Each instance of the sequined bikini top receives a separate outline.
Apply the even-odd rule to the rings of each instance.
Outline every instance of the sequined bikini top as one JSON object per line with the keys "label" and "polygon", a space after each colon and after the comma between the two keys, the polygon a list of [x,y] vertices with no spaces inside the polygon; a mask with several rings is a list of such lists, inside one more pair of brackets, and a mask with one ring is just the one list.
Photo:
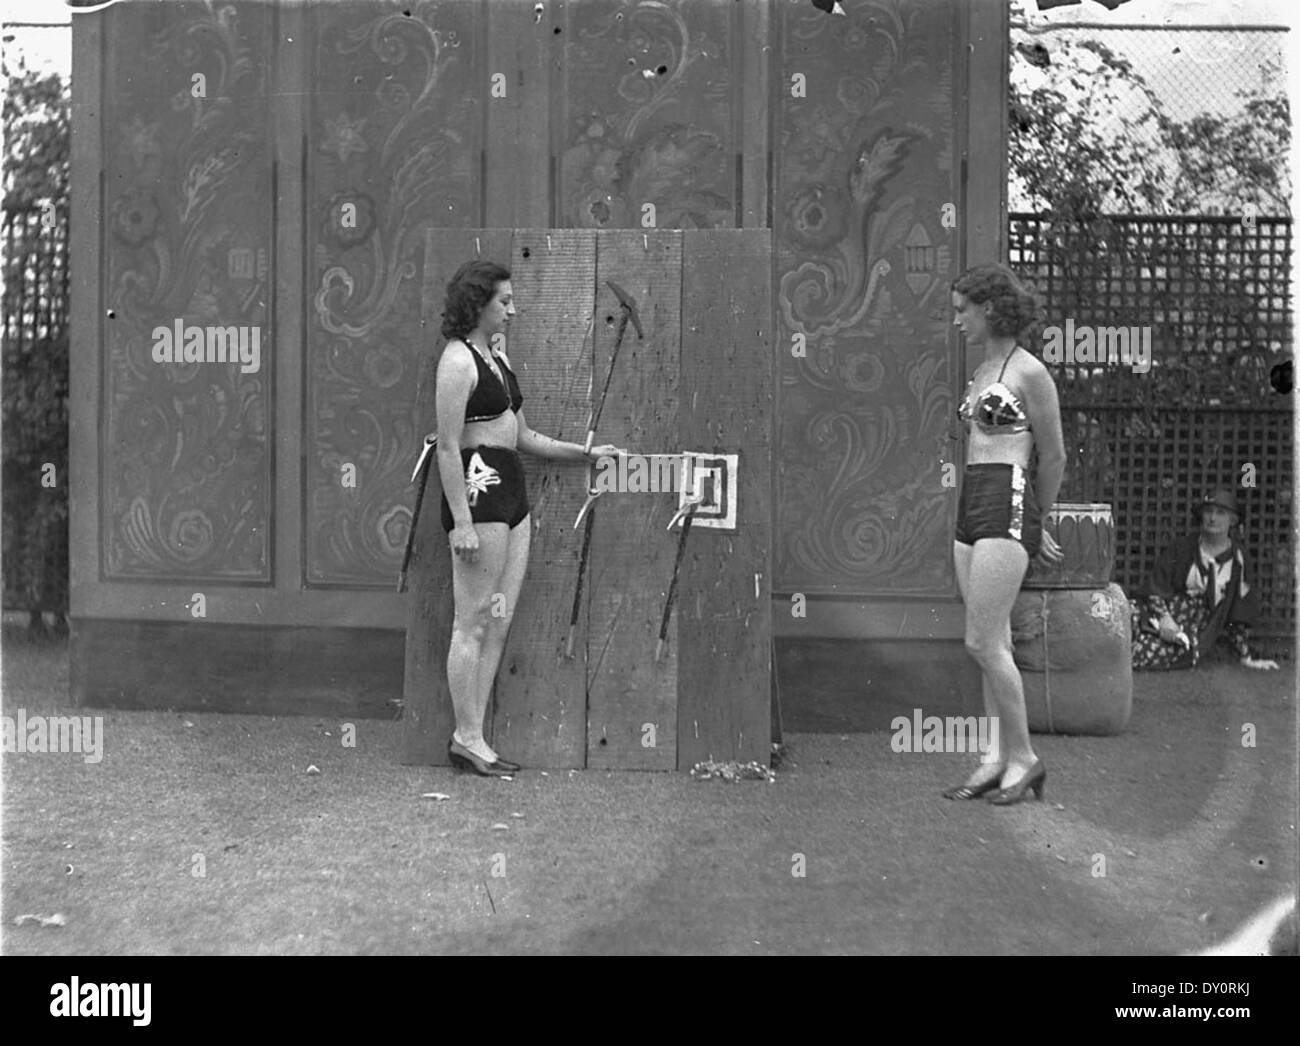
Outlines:
{"label": "sequined bikini top", "polygon": [[968,383],[958,410],[960,420],[975,424],[983,433],[994,436],[1019,434],[1031,430],[1027,416],[1015,393],[1001,381],[1007,365],[1016,350],[1017,345],[1004,361],[997,380],[989,385],[978,395],[973,412],[970,405],[969,392],[974,380]]}

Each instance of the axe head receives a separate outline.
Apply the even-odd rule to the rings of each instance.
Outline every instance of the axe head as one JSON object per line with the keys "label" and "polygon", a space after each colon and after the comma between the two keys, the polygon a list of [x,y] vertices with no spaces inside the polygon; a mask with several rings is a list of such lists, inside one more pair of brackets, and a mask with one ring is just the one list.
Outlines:
{"label": "axe head", "polygon": [[607,284],[617,297],[627,317],[636,329],[639,340],[644,340],[643,330],[635,300],[624,290],[612,280],[607,280]]}

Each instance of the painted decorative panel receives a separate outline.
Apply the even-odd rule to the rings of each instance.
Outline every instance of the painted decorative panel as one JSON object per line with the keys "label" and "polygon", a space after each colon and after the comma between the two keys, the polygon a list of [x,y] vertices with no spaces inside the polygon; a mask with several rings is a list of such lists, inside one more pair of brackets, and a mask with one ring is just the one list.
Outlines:
{"label": "painted decorative panel", "polygon": [[105,421],[101,457],[101,563],[105,578],[269,582],[271,463],[267,434],[271,396],[274,187],[267,127],[269,78],[274,67],[276,11],[264,3],[125,4],[108,22],[102,99],[104,128],[102,371]]}
{"label": "painted decorative panel", "polygon": [[579,0],[565,8],[564,45],[558,111],[553,114],[560,140],[558,225],[579,228],[640,228],[648,224],[646,205],[653,205],[653,226],[662,229],[728,228],[737,226],[736,139],[736,4],[727,0]]}
{"label": "painted decorative panel", "polygon": [[421,356],[433,350],[438,338],[437,315],[423,316],[422,271],[426,230],[431,226],[463,228],[479,224],[480,105],[486,85],[477,58],[479,4],[418,2],[311,5],[311,100],[307,135],[307,280],[308,342],[306,349],[306,577],[307,583],[390,586],[396,577],[411,518],[410,470],[423,434],[413,431],[416,384]]}
{"label": "painted decorative panel", "polygon": [[942,483],[961,447],[951,424],[959,355],[951,334],[948,286],[956,259],[957,229],[944,227],[944,205],[957,199],[953,92],[955,12],[949,0],[860,2],[846,5],[847,17],[829,16],[803,0],[777,3],[780,55],[773,87],[777,115],[774,205],[779,360],[777,531],[774,568],[777,590],[845,596],[953,594],[951,547],[957,489]]}

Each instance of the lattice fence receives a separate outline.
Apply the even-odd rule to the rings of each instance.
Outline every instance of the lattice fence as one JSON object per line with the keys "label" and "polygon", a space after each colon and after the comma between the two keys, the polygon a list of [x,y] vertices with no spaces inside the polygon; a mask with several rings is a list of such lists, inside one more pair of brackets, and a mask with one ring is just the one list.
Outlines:
{"label": "lattice fence", "polygon": [[3,240],[5,284],[3,304],[3,336],[5,344],[21,352],[32,343],[43,339],[56,340],[67,333],[68,325],[68,255],[65,217],[57,211],[51,211],[48,220],[43,210],[5,211],[0,229]]}
{"label": "lattice fence", "polygon": [[[1150,344],[1150,370],[1139,374],[1131,363],[1051,365],[1060,396],[1068,460],[1061,500],[1111,502],[1115,509],[1117,549],[1116,580],[1127,589],[1138,583],[1171,538],[1194,528],[1193,513],[1200,494],[1219,485],[1234,485],[1243,510],[1242,533],[1260,583],[1264,609],[1260,635],[1295,634],[1293,462],[1294,396],[1275,391],[1269,379],[1275,365],[1291,358],[1290,219],[1257,218],[1251,227],[1234,218],[1114,216],[1079,227],[1054,227],[1038,214],[1012,214],[1009,225],[1010,263],[1034,283],[1046,301],[1046,327],[1129,327]],[[1042,353],[1045,329],[1030,333],[1031,346]]]}
{"label": "lattice fence", "polygon": [[65,613],[68,605],[67,405],[68,373],[68,251],[66,214],[50,221],[40,209],[5,211],[0,229],[5,283],[0,330],[3,336],[3,461],[4,477],[3,548],[3,602],[4,608]]}

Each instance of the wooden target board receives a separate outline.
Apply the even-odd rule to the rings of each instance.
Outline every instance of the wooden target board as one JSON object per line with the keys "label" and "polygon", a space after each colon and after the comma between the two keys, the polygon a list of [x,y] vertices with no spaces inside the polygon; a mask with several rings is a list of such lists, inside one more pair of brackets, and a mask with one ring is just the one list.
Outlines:
{"label": "wooden target board", "polygon": [[[610,379],[595,442],[616,444],[634,455],[691,455],[714,497],[682,544],[679,489],[611,489],[596,500],[573,658],[564,656],[584,534],[573,524],[587,496],[588,468],[525,456],[532,529],[529,565],[495,687],[486,731],[495,748],[529,768],[687,769],[703,759],[767,762],[770,755],[772,402],[775,358],[770,329],[771,245],[769,230],[675,231],[499,230],[430,230],[425,252],[424,305],[428,349],[417,399],[418,431],[433,432],[438,333],[445,284],[460,263],[477,256],[509,267],[518,311],[506,345],[525,399],[523,410],[531,429],[581,444],[590,408]],[[411,556],[404,695],[405,759],[412,764],[443,764],[454,721],[446,677],[446,659],[453,618],[450,553],[439,516],[440,480],[431,466]],[[623,308],[615,286],[634,302],[642,333],[628,321],[614,360]],[[681,565],[662,655],[655,656],[679,551]]]}

